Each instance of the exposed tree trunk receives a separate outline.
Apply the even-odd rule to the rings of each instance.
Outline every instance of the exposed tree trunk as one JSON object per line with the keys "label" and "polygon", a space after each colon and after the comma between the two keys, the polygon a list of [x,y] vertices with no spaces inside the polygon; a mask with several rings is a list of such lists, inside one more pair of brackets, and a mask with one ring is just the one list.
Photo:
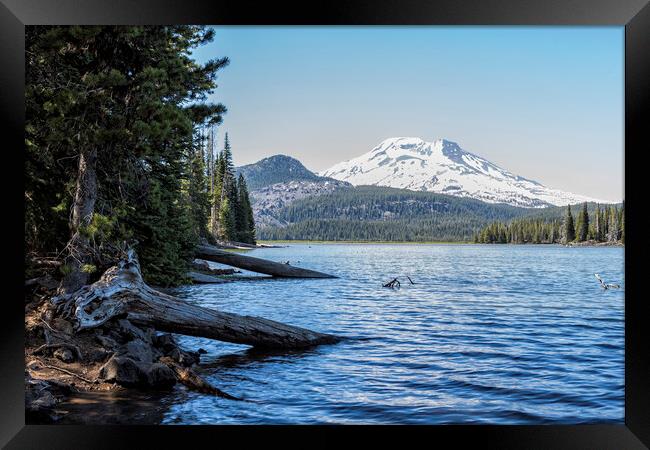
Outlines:
{"label": "exposed tree trunk", "polygon": [[79,161],[77,182],[74,202],[72,214],[71,229],[73,234],[79,231],[79,227],[83,225],[88,225],[92,219],[97,193],[97,181],[96,172],[97,150],[94,148],[87,151],[81,152]]}
{"label": "exposed tree trunk", "polygon": [[198,245],[195,257],[240,268],[277,277],[310,278],[336,278],[335,276],[307,269],[304,269],[286,264],[220,250],[213,246],[205,245]]}
{"label": "exposed tree trunk", "polygon": [[187,277],[192,280],[193,283],[198,284],[219,284],[224,283],[228,281],[218,277],[194,271],[187,272]]}
{"label": "exposed tree trunk", "polygon": [[225,398],[232,400],[241,400],[211,385],[190,368],[184,367],[174,361],[172,358],[166,356],[161,358],[161,362],[165,364],[175,372],[178,380],[189,388],[196,391]]}
{"label": "exposed tree trunk", "polygon": [[70,293],[75,291],[87,284],[89,274],[82,270],[84,264],[92,264],[93,260],[92,251],[88,238],[82,231],[82,227],[86,227],[91,223],[97,196],[97,178],[96,173],[97,151],[95,147],[86,151],[82,151],[79,158],[78,171],[75,195],[70,223],[71,238],[68,244],[68,254],[65,259],[68,272],[62,281],[61,286],[62,293]]}
{"label": "exposed tree trunk", "polygon": [[245,316],[217,311],[188,303],[177,298],[157,291],[145,284],[141,276],[139,265],[134,252],[130,251],[127,258],[105,272],[99,281],[82,289],[70,296],[64,296],[53,299],[56,304],[63,304],[64,309],[76,318],[79,329],[96,327],[117,316],[126,314],[130,321],[162,331],[208,338],[262,348],[302,348],[338,342],[341,338],[257,317]]}

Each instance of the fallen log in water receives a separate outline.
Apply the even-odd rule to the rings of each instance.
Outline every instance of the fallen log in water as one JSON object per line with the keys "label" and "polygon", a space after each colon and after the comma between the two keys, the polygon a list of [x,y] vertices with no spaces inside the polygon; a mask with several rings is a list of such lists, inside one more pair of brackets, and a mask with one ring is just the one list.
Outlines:
{"label": "fallen log in water", "polygon": [[262,318],[222,312],[191,304],[170,295],[154,290],[143,281],[137,259],[134,252],[130,251],[127,257],[116,266],[108,269],[100,279],[91,285],[85,286],[73,294],[52,299],[68,314],[74,316],[77,322],[77,329],[91,328],[99,326],[114,317],[126,315],[133,323],[151,327],[161,331],[214,339],[233,343],[250,345],[259,348],[304,348],[322,344],[329,344],[341,341],[339,337],[285,324]]}
{"label": "fallen log in water", "polygon": [[298,267],[254,257],[242,255],[218,249],[215,247],[207,245],[201,245],[197,247],[196,257],[207,260],[255,272],[280,277],[303,278],[336,278],[335,276],[307,269],[303,269]]}
{"label": "fallen log in water", "polygon": [[210,275],[193,271],[187,272],[187,277],[192,280],[193,283],[200,284],[219,284],[227,282],[227,280]]}

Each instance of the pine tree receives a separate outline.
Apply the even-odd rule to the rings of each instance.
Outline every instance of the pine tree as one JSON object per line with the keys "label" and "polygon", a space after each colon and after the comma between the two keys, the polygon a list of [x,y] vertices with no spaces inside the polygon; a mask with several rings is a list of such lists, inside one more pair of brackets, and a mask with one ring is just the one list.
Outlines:
{"label": "pine tree", "polygon": [[575,240],[575,230],[573,217],[571,211],[570,205],[567,205],[567,213],[565,217],[564,228],[564,240],[565,244],[571,242]]}
{"label": "pine tree", "polygon": [[194,230],[195,240],[206,239],[209,233],[208,228],[208,219],[210,212],[210,201],[207,184],[204,152],[205,138],[202,130],[197,131],[198,137],[194,146],[190,148],[188,157],[189,161],[189,178],[187,186],[188,197],[192,221],[192,227]]}
{"label": "pine tree", "polygon": [[600,207],[601,206],[597,205],[594,214],[594,239],[599,243],[602,239],[602,229],[601,221],[602,223]]}
{"label": "pine tree", "polygon": [[[214,89],[216,72],[227,65],[228,59],[215,59],[201,66],[191,59],[191,50],[212,40],[213,31],[203,26],[39,26],[26,28],[26,179],[26,207],[26,245],[38,253],[60,251],[72,234],[91,246],[79,260],[83,265],[66,269],[74,271],[110,262],[119,255],[119,245],[125,241],[137,249],[143,274],[149,282],[165,285],[180,282],[196,238],[193,215],[188,205],[193,160],[191,156],[193,124],[218,123],[226,109],[223,105],[204,103],[205,96]],[[65,230],[71,208],[78,210]],[[75,197],[75,190],[85,195]]]}
{"label": "pine tree", "polygon": [[587,203],[585,202],[582,209],[579,220],[579,224],[577,236],[577,240],[581,242],[586,241],[588,237],[589,227],[589,219]]}
{"label": "pine tree", "polygon": [[239,207],[237,211],[238,219],[238,239],[242,242],[253,244],[256,242],[255,235],[255,224],[247,186],[244,176],[239,174],[237,186],[239,201],[238,203]]}
{"label": "pine tree", "polygon": [[234,241],[237,237],[236,211],[238,210],[238,200],[237,185],[234,176],[234,166],[232,160],[232,155],[228,133],[226,133],[225,138],[224,149],[220,152],[216,186],[219,191],[215,193],[218,195],[219,224],[218,237],[223,240],[228,241]]}
{"label": "pine tree", "polygon": [[608,210],[608,225],[607,242],[616,242],[619,238],[619,217],[617,208],[615,206],[612,210],[611,206]]}
{"label": "pine tree", "polygon": [[622,239],[622,232],[624,220],[623,217],[624,212],[623,207],[618,211],[617,218],[617,233],[616,240],[619,241]]}
{"label": "pine tree", "polygon": [[225,197],[221,203],[220,208],[220,214],[219,218],[220,226],[221,238],[226,241],[233,241],[235,237],[236,230],[235,229],[235,215],[230,203],[229,197]]}
{"label": "pine tree", "polygon": [[218,208],[218,204],[215,200],[216,163],[215,145],[215,127],[214,125],[210,127],[206,151],[207,155],[206,163],[209,188],[208,194],[210,206],[210,218],[208,227],[210,236],[213,237],[217,234]]}
{"label": "pine tree", "polygon": [[625,205],[624,200],[622,205],[621,212],[621,243],[625,244]]}

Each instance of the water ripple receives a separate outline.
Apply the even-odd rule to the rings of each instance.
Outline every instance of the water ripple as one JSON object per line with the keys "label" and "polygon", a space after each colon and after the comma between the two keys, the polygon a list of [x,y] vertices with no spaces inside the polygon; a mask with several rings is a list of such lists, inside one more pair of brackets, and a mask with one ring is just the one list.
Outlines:
{"label": "water ripple", "polygon": [[[566,248],[555,246],[392,245],[310,245],[252,251],[254,255],[275,260],[299,260],[303,266],[340,275],[338,280],[270,280],[179,288],[177,294],[187,300],[226,311],[260,316],[351,338],[338,344],[304,351],[259,352],[206,339],[179,337],[184,346],[209,350],[201,367],[202,374],[227,392],[250,401],[235,402],[189,392],[172,400],[164,418],[164,423],[460,423],[526,424],[615,422],[622,423],[624,407],[624,290],[602,292],[592,276],[597,272],[624,285],[622,248]],[[409,276],[417,283],[394,291],[380,287],[388,279]]]}

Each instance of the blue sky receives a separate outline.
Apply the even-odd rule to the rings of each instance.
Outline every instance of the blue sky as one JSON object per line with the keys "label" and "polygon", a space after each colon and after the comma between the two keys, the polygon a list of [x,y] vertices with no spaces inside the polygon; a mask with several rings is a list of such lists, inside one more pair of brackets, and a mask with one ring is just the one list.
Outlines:
{"label": "blue sky", "polygon": [[624,28],[618,27],[284,27],[218,26],[213,42],[195,51],[194,56],[200,61],[228,55],[231,64],[219,73],[217,89],[209,99],[226,104],[228,111],[218,131],[220,142],[227,130],[231,139],[236,166],[279,153],[296,157],[314,172],[367,152],[388,137],[415,136],[427,140],[446,138],[512,172],[536,180],[548,186],[607,200],[621,201],[623,195],[624,81]]}

